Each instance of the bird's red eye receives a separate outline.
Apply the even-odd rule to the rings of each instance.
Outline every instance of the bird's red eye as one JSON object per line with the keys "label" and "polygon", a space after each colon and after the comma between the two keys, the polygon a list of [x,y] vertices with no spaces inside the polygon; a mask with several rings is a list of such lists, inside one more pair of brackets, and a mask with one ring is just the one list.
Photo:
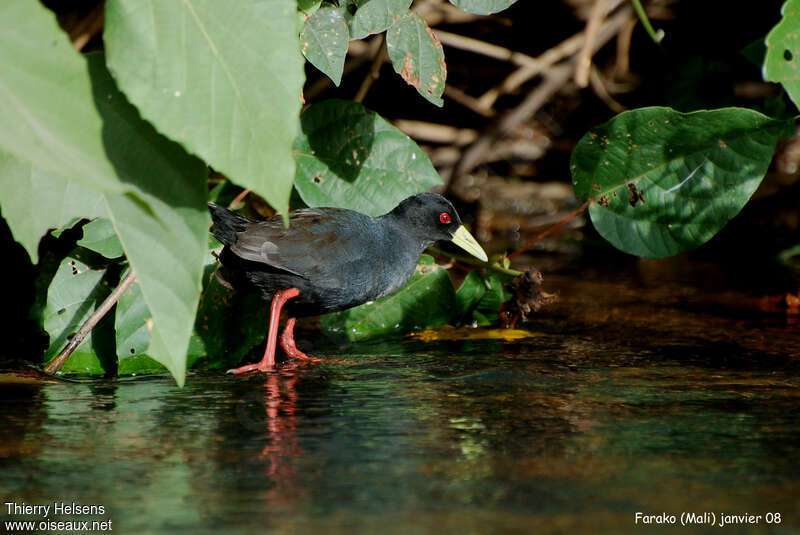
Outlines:
{"label": "bird's red eye", "polygon": [[449,214],[446,212],[444,212],[440,214],[439,218],[442,224],[448,224],[451,222],[451,218]]}

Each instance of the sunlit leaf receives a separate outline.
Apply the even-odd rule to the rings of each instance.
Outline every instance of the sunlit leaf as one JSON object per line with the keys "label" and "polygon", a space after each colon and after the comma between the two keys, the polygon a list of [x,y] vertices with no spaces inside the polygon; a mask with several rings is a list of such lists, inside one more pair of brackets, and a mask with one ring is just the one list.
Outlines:
{"label": "sunlit leaf", "polygon": [[581,139],[573,153],[571,161],[574,188],[577,196],[590,200],[589,213],[598,232],[620,250],[643,257],[664,257],[695,248],[709,240],[742,208],[760,183],[768,167],[779,139],[792,133],[791,123],[774,120],[749,109],[729,108],[683,114],[668,108],[654,107],[624,112],[602,126],[592,130]]}
{"label": "sunlit leaf", "polygon": [[467,12],[482,15],[489,15],[504,10],[513,4],[518,0],[449,0],[452,4]]}
{"label": "sunlit leaf", "polygon": [[182,147],[158,134],[150,124],[142,120],[137,111],[116,88],[105,66],[103,56],[95,54],[90,59],[96,104],[104,120],[103,134],[108,141],[107,151],[116,171],[128,182],[136,186],[137,195],[147,201],[146,207],[134,197],[126,195],[106,195],[107,216],[113,225],[128,259],[134,270],[153,320],[150,356],[167,367],[181,386],[184,380],[186,352],[201,288],[200,280],[206,248],[209,217],[205,200],[207,170],[203,162],[187,154]]}
{"label": "sunlit leaf", "polygon": [[15,239],[26,249],[33,263],[38,263],[38,246],[40,239],[48,229],[67,227],[78,218],[102,216],[105,212],[102,192],[87,188],[77,183],[67,181],[59,176],[27,163],[0,150],[0,188],[3,192],[0,201],[3,218],[7,221]]}
{"label": "sunlit leaf", "polygon": [[443,183],[427,156],[411,139],[375,113],[354,102],[335,100],[327,100],[306,109],[301,118],[302,131],[295,145],[297,167],[295,185],[304,202],[311,206],[332,206],[352,209],[372,215],[380,215],[394,208],[402,199]]}
{"label": "sunlit leaf", "polygon": [[301,48],[304,55],[312,64],[325,74],[338,86],[341,81],[345,59],[349,44],[349,31],[341,9],[330,7],[323,7],[317,11],[306,20],[300,35]]}
{"label": "sunlit leaf", "polygon": [[[48,362],[56,356],[94,311],[97,306],[107,297],[113,288],[106,279],[106,267],[81,249],[76,249],[62,261],[48,288],[47,301],[42,317],[43,326],[50,338],[49,346],[44,355],[43,362]],[[74,351],[61,369],[65,373],[74,373],[86,375],[101,375],[115,371],[115,356],[113,334],[113,317],[107,314]]]}
{"label": "sunlit leaf", "polygon": [[292,0],[241,0],[234,2],[220,2],[216,0],[187,0],[179,2],[155,0],[111,0],[107,3],[104,37],[109,65],[125,94],[160,131],[180,143],[238,184],[258,193],[279,210],[286,211],[292,183],[294,166],[290,150],[297,133],[297,117],[299,113],[304,61],[297,45],[296,2]]}
{"label": "sunlit leaf", "polygon": [[83,238],[78,241],[78,245],[98,253],[107,258],[112,259],[121,257],[124,252],[111,222],[105,218],[99,218],[90,222],[83,226]]}
{"label": "sunlit leaf", "polygon": [[386,31],[386,40],[387,50],[395,71],[410,85],[416,88],[421,95],[437,106],[443,106],[442,95],[445,89],[446,69],[442,45],[423,19],[415,13],[407,12]]}
{"label": "sunlit leaf", "polygon": [[123,192],[132,190],[118,178],[106,156],[101,133],[102,121],[93,101],[91,84],[86,62],[72,47],[66,34],[59,29],[54,15],[39,2],[20,0],[6,0],[0,3],[0,142],[0,148],[19,159],[21,164],[35,165],[39,169],[32,183],[52,180],[47,174],[103,191]]}
{"label": "sunlit leaf", "polygon": [[434,263],[430,256],[424,254],[416,271],[408,282],[399,290],[374,302],[336,313],[322,316],[321,321],[322,327],[329,332],[353,340],[364,340],[394,333],[399,334],[441,326],[450,322],[455,311],[456,296],[450,277],[447,271]]}
{"label": "sunlit leaf", "polygon": [[800,0],[787,0],[784,4],[781,11],[783,16],[781,20],[769,33],[766,38],[767,49],[763,69],[763,76],[765,80],[781,83],[797,107],[800,108]]}
{"label": "sunlit leaf", "polygon": [[356,9],[356,13],[349,18],[351,39],[362,39],[369,35],[382,32],[388,28],[397,20],[407,13],[412,0],[355,0],[350,2]]}

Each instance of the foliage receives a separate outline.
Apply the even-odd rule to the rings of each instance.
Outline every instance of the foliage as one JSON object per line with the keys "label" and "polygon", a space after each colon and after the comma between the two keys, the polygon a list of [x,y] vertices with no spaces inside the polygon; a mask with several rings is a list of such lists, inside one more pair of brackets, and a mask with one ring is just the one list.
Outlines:
{"label": "foliage", "polygon": [[620,250],[643,257],[666,257],[695,248],[709,240],[743,207],[765,175],[779,139],[792,133],[792,124],[771,119],[755,111],[739,108],[729,108],[683,114],[667,108],[653,107],[624,112],[584,136],[573,152],[571,165],[575,195],[589,200],[589,213],[598,232]]}
{"label": "foliage", "polygon": [[[234,296],[212,276],[215,264],[207,236],[208,167],[224,173],[231,183],[253,190],[285,216],[292,186],[305,204],[346,207],[373,214],[385,212],[406,196],[442,183],[426,155],[411,139],[359,103],[326,100],[310,106],[301,116],[304,57],[339,85],[349,41],[385,32],[386,52],[396,72],[428,101],[441,107],[447,71],[441,44],[408,0],[244,0],[233,5],[207,0],[162,3],[155,0],[107,0],[103,40],[106,52],[83,55],[75,52],[50,11],[37,2],[9,0],[0,4],[0,67],[4,73],[0,106],[0,208],[15,237],[37,263],[39,239],[50,229],[63,229],[87,218],[78,247],[62,261],[49,287],[40,320],[52,341],[43,359],[52,358],[128,268],[135,271],[136,281],[73,356],[64,371],[96,373],[152,373],[167,368],[181,385],[187,365],[199,361],[216,368],[239,360],[264,337],[264,306],[253,296]],[[645,256],[665,256],[693,248],[710,239],[746,202],[763,177],[778,141],[790,125],[749,110],[733,108],[686,114],[666,108],[644,108],[619,115],[583,138],[572,155],[575,193],[589,201],[589,212],[600,233],[622,250]],[[500,304],[509,297],[503,275],[471,272],[456,291],[446,271],[425,260],[406,288],[380,301],[322,319],[327,328],[353,338],[454,323],[493,324]],[[794,101],[798,102],[797,0],[786,1],[783,19],[767,38],[764,78],[779,81]],[[497,13],[516,0],[450,0],[456,7],[474,14]]]}

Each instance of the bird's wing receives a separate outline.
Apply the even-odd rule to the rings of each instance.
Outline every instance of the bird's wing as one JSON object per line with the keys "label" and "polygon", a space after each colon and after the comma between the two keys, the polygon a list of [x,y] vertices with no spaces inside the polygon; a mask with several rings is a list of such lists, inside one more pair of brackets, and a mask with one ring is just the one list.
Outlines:
{"label": "bird's wing", "polygon": [[[236,243],[231,246],[232,252],[244,259],[264,264],[321,283],[327,280],[335,284],[341,279],[339,272],[342,265],[356,260],[363,255],[363,235],[366,216],[349,211],[326,208],[325,210],[309,209],[298,210],[290,214],[290,226],[286,228],[279,216],[248,225],[244,232],[237,233]],[[331,217],[348,212],[347,225],[341,225],[342,218]]]}

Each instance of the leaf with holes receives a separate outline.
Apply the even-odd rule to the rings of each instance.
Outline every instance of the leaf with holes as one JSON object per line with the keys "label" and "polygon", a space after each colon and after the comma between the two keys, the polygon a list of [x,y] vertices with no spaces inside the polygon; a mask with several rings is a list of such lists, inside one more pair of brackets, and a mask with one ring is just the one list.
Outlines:
{"label": "leaf with holes", "polygon": [[0,202],[3,216],[6,220],[16,240],[25,248],[34,263],[38,263],[38,245],[41,238],[49,229],[66,227],[83,217],[97,217],[106,213],[102,192],[68,181],[57,175],[25,162],[0,150],[0,188],[3,192]]}
{"label": "leaf with holes", "polygon": [[83,226],[83,237],[77,244],[85,248],[96,252],[109,259],[119,258],[123,256],[124,252],[111,222],[105,218],[98,218]]}
{"label": "leaf with holes", "polygon": [[571,165],[575,195],[590,201],[589,212],[597,231],[617,248],[638,256],[655,258],[669,256],[698,247],[712,237],[739,212],[758,186],[767,170],[779,139],[792,133],[791,123],[774,120],[752,110],[731,108],[682,114],[669,108],[651,107],[621,113],[603,126],[593,129],[582,138],[572,154]]}
{"label": "leaf with holes", "polygon": [[469,13],[484,15],[488,15],[499,12],[509,7],[518,0],[449,0],[452,4]]}
{"label": "leaf with holes", "polygon": [[415,13],[407,12],[388,29],[386,35],[386,43],[388,55],[392,62],[394,70],[410,85],[416,88],[421,95],[434,104],[441,107],[443,103],[442,96],[444,92],[447,73],[442,45],[423,19]]}
{"label": "leaf with holes", "polygon": [[767,50],[763,68],[763,76],[765,80],[781,83],[797,107],[800,108],[800,0],[787,0],[783,6],[781,11],[783,18],[769,33],[765,39]]}
{"label": "leaf with holes", "polygon": [[330,206],[352,209],[375,216],[383,214],[394,208],[402,199],[441,184],[441,179],[425,153],[407,136],[374,112],[357,103],[337,100],[327,100],[307,108],[301,118],[301,133],[295,144],[296,171],[295,186],[303,201],[310,206]]}
{"label": "leaf with holes", "polygon": [[233,181],[256,192],[279,210],[286,212],[293,178],[291,147],[297,133],[297,117],[300,111],[304,61],[297,45],[296,2],[292,0],[240,0],[232,3],[215,0],[187,0],[180,2],[153,0],[109,0],[106,5],[104,39],[110,68],[124,93],[157,129],[202,158]]}
{"label": "leaf with holes", "polygon": [[336,86],[340,85],[346,55],[349,44],[349,30],[342,13],[342,9],[325,6],[314,12],[305,22],[300,37],[302,51],[305,57],[316,67],[330,78]]}
{"label": "leaf with holes", "polygon": [[[50,343],[45,353],[43,362],[49,362],[62,350],[69,340],[110,293],[116,280],[109,283],[105,264],[97,257],[79,248],[68,255],[61,263],[49,286],[47,294],[47,302],[42,315],[43,327],[50,337]],[[101,375],[115,371],[115,355],[113,333],[113,315],[107,314],[74,351],[60,371],[68,374]]]}
{"label": "leaf with holes", "polygon": [[423,254],[416,271],[405,285],[397,291],[376,301],[347,310],[323,316],[321,322],[323,329],[336,336],[343,336],[352,341],[365,340],[389,334],[401,334],[446,325],[452,320],[456,307],[456,296],[450,277],[447,271],[434,263],[433,258]]}
{"label": "leaf with holes", "polygon": [[411,4],[411,0],[355,0],[348,3],[357,10],[351,16],[348,10],[344,12],[348,15],[351,37],[353,39],[362,39],[370,35],[382,32],[391,26],[397,20],[406,14]]}

